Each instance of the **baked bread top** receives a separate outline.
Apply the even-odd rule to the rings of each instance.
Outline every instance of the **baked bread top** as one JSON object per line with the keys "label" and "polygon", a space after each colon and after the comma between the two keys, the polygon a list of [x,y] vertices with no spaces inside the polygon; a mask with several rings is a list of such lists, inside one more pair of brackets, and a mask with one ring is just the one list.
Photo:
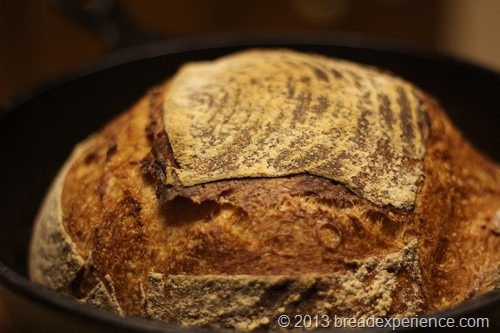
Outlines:
{"label": "baked bread top", "polygon": [[436,101],[409,83],[377,69],[333,59],[286,50],[251,50],[208,62],[188,64],[163,85],[151,90],[142,100],[75,148],[50,190],[36,222],[30,256],[30,274],[33,280],[90,303],[127,315],[148,317],[180,325],[248,330],[277,327],[275,319],[279,314],[320,313],[341,316],[409,316],[448,307],[500,286],[500,168],[472,147],[454,128]]}
{"label": "baked bread top", "polygon": [[165,127],[178,167],[167,166],[167,183],[173,184],[177,181],[186,186],[226,179],[249,177],[274,177],[304,173],[320,176],[340,182],[359,195],[379,205],[390,205],[400,208],[411,208],[415,200],[418,179],[422,174],[423,159],[428,129],[427,115],[421,94],[416,88],[396,77],[365,66],[315,55],[281,50],[266,52],[257,50],[224,57],[215,61],[190,64],[183,67],[173,79],[165,96],[163,115]]}

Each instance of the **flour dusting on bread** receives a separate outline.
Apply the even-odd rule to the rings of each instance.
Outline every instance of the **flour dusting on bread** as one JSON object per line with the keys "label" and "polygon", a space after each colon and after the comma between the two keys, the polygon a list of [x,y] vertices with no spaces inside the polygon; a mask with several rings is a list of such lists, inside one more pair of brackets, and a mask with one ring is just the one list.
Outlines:
{"label": "flour dusting on bread", "polygon": [[[174,172],[185,187],[222,179],[250,177],[273,177],[297,174],[304,172],[338,181],[362,196],[380,205],[392,205],[399,208],[411,208],[414,204],[418,181],[422,174],[422,164],[428,127],[425,108],[418,90],[404,81],[375,69],[345,61],[288,51],[255,51],[232,55],[210,62],[193,63],[182,67],[173,80],[164,101],[164,122],[178,166],[166,174]],[[174,183],[172,177],[167,177],[167,182]]]}

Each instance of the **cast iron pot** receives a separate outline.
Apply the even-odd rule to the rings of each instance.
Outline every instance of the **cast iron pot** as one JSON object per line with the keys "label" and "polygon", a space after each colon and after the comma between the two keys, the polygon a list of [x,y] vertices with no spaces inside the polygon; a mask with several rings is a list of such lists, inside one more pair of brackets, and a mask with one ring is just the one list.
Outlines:
{"label": "cast iron pot", "polygon": [[[186,61],[212,59],[231,52],[253,47],[285,47],[359,62],[387,69],[418,85],[439,100],[455,123],[474,144],[498,162],[500,158],[500,143],[498,132],[500,121],[500,74],[444,56],[405,47],[383,44],[354,37],[344,38],[328,35],[292,34],[246,36],[222,35],[168,40],[145,45],[108,56],[93,64],[30,94],[5,108],[0,119],[0,296],[19,330],[30,332],[52,331],[92,332],[195,332],[195,329],[183,329],[144,319],[126,318],[82,304],[33,283],[27,278],[27,255],[33,222],[43,197],[56,173],[70,153],[73,146],[98,129],[114,116],[127,109],[145,93],[147,89],[161,82],[174,73],[179,66]],[[459,318],[466,317],[488,318],[490,329],[498,331],[500,327],[500,292],[494,292],[452,309],[430,316]]]}

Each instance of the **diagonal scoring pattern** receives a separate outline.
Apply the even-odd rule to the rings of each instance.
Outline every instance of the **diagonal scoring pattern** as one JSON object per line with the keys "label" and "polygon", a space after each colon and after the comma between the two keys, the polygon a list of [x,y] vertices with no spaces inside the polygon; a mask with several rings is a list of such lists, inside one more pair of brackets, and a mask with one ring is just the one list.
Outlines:
{"label": "diagonal scoring pattern", "polygon": [[321,56],[280,50],[252,50],[210,61],[193,63],[183,66],[172,81],[164,101],[164,123],[178,167],[167,167],[167,183],[172,184],[180,181],[185,187],[224,179],[254,177],[275,177],[306,173],[338,181],[359,195],[377,204],[410,209],[415,201],[418,180],[422,173],[425,142],[429,129],[426,110],[419,91],[410,84],[394,76],[370,67]]}

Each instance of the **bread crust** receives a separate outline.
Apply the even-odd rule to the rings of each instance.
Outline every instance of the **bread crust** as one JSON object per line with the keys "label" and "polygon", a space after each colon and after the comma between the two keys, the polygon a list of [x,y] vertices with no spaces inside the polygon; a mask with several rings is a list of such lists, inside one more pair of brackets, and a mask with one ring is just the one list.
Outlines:
{"label": "bread crust", "polygon": [[59,172],[53,182],[42,204],[42,208],[37,216],[33,233],[32,241],[30,245],[29,266],[29,274],[32,279],[50,288],[67,294],[71,294],[70,286],[84,263],[83,259],[76,249],[75,245],[70,236],[66,233],[63,221],[63,216],[61,204],[61,197],[66,175],[69,169],[77,158],[86,147],[92,145],[92,137],[86,141],[76,146],[72,153]]}
{"label": "bread crust", "polygon": [[471,146],[452,125],[436,102],[415,88],[423,121],[415,123],[422,139],[421,158],[413,157],[421,166],[412,169],[416,177],[414,198],[410,205],[383,203],[339,180],[306,172],[281,175],[231,177],[187,185],[179,172],[182,168],[165,121],[165,100],[172,92],[171,80],[162,86],[152,90],[140,102],[76,148],[54,183],[37,220],[31,251],[30,274],[33,280],[75,296],[87,303],[105,307],[126,315],[147,317],[181,325],[248,330],[260,328],[277,328],[275,319],[279,314],[320,313],[342,316],[411,316],[452,306],[498,287],[500,279],[500,239],[498,229],[500,210],[500,169]]}
{"label": "bread crust", "polygon": [[275,177],[305,173],[338,181],[355,193],[377,204],[409,209],[413,206],[418,182],[422,172],[422,163],[428,131],[428,121],[421,91],[397,77],[366,66],[288,50],[276,50],[269,52],[254,50],[227,56],[211,62],[200,62],[183,66],[172,80],[163,102],[163,120],[178,167],[167,166],[165,181],[170,184],[181,182],[185,187],[223,179],[267,177]]}

